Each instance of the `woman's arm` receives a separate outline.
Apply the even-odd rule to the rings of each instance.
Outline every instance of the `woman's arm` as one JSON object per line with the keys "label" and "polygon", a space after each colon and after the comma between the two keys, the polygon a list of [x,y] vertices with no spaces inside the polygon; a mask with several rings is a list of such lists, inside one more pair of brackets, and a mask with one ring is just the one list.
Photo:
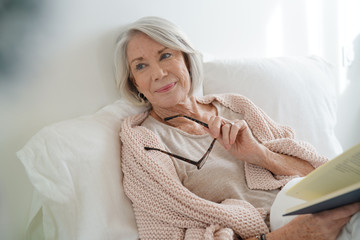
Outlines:
{"label": "woman's arm", "polygon": [[265,147],[263,147],[262,152],[263,159],[264,160],[260,161],[261,166],[267,169],[276,175],[292,175],[305,176],[315,169],[309,162],[308,162],[298,158],[282,154],[275,153],[271,151]]}
{"label": "woman's arm", "polygon": [[240,160],[266,168],[274,174],[279,175],[293,175],[304,176],[314,170],[313,166],[308,162],[298,158],[273,152],[258,142],[254,137],[245,120],[235,120],[230,123],[230,121],[214,115],[209,122],[209,133],[215,138],[234,156]]}
{"label": "woman's arm", "polygon": [[[302,215],[295,218],[290,222],[286,225],[266,235],[266,240],[285,240],[289,239],[294,240],[310,240],[314,239],[321,240],[335,240],[338,235],[345,224],[349,221],[352,216],[360,210],[360,203],[356,203],[344,206],[336,209],[330,210],[315,214]],[[246,240],[258,240],[254,237]]]}

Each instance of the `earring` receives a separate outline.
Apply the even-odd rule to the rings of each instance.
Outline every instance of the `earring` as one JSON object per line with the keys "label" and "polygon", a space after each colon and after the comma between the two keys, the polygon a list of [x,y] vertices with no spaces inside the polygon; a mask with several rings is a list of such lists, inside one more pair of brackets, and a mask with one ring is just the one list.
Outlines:
{"label": "earring", "polygon": [[140,101],[141,101],[146,99],[144,95],[145,94],[143,94],[139,92],[138,93],[137,95]]}

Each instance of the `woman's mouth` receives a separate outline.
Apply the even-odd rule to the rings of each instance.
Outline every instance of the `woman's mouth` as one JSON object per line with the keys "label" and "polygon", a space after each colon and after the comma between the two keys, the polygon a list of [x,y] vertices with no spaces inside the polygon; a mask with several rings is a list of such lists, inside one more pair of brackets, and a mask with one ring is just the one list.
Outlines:
{"label": "woman's mouth", "polygon": [[168,84],[156,90],[157,93],[162,93],[167,92],[173,88],[176,84],[176,82],[174,82],[169,84]]}

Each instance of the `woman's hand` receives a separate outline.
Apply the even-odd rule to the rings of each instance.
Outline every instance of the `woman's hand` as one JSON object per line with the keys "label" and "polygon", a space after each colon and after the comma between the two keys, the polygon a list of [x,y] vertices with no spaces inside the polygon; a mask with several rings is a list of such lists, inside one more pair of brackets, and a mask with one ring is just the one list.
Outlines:
{"label": "woman's hand", "polygon": [[213,138],[217,138],[218,142],[224,146],[232,155],[238,159],[267,169],[277,175],[291,175],[304,176],[311,172],[314,169],[311,164],[301,159],[295,157],[274,153],[258,142],[253,135],[246,121],[242,120],[235,120],[231,121],[218,116],[211,116],[208,122],[209,132]]}
{"label": "woman's hand", "polygon": [[295,218],[290,222],[286,225],[282,227],[267,235],[267,240],[276,239],[308,240],[316,239],[317,240],[334,240],[338,235],[345,224],[349,221],[352,216],[360,210],[360,203],[355,203],[349,205],[315,214],[302,215]]}
{"label": "woman's hand", "polygon": [[218,142],[224,146],[233,156],[240,160],[245,161],[257,165],[264,166],[264,162],[266,155],[266,148],[257,141],[252,134],[252,133],[245,120],[236,120],[230,121],[224,118],[217,116],[212,116],[208,122],[209,128],[209,132],[212,137],[217,138]]}

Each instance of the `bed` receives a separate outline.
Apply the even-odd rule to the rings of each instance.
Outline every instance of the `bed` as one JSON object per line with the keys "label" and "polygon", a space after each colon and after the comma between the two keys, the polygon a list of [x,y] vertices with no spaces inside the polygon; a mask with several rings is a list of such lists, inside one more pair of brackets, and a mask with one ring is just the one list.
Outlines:
{"label": "bed", "polygon": [[[27,239],[137,239],[136,223],[130,202],[124,194],[121,183],[122,175],[120,161],[121,144],[118,133],[122,121],[125,117],[147,110],[141,107],[133,107],[122,98],[92,114],[56,123],[46,126],[31,138],[23,148],[17,152],[17,156],[21,161],[34,188],[34,194],[27,227]],[[337,102],[336,91],[336,76],[331,65],[319,57],[313,56],[298,56],[294,57],[230,59],[212,59],[204,63],[204,80],[202,92],[197,94],[237,93],[248,97],[277,122],[290,126],[295,130],[297,138],[309,142],[322,154],[331,158],[343,151],[334,132]]]}

